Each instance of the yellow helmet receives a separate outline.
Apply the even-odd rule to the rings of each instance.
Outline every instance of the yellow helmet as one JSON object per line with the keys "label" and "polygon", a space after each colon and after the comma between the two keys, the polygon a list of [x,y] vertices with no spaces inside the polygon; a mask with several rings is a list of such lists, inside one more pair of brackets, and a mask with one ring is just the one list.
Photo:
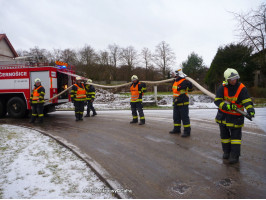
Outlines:
{"label": "yellow helmet", "polygon": [[176,71],[175,70],[175,75],[183,78],[187,76],[188,75],[184,74],[181,67],[178,67]]}
{"label": "yellow helmet", "polygon": [[134,74],[131,78],[131,81],[138,80],[138,77],[135,75]]}
{"label": "yellow helmet", "polygon": [[226,81],[231,80],[239,79],[240,77],[238,73],[235,69],[231,68],[227,68],[229,69],[225,70],[224,75],[224,77]]}
{"label": "yellow helmet", "polygon": [[79,76],[77,76],[76,79],[76,81],[81,80],[83,79]]}
{"label": "yellow helmet", "polygon": [[41,82],[41,79],[40,78],[36,78],[34,82],[36,83],[37,82]]}
{"label": "yellow helmet", "polygon": [[93,83],[92,82],[92,80],[90,79],[88,79],[86,83],[87,84]]}

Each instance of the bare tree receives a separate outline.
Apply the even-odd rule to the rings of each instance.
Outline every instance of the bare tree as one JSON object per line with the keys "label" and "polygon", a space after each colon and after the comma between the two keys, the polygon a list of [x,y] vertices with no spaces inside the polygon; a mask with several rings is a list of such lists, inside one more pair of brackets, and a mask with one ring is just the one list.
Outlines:
{"label": "bare tree", "polygon": [[86,45],[78,52],[80,61],[83,65],[91,66],[92,65],[96,62],[97,55],[95,51],[91,46],[87,45]]}
{"label": "bare tree", "polygon": [[145,65],[145,77],[147,81],[148,78],[148,70],[152,65],[152,54],[150,50],[148,48],[144,47],[141,52],[140,56],[141,56]]}
{"label": "bare tree", "polygon": [[155,64],[159,67],[162,72],[163,78],[166,78],[167,72],[168,74],[170,70],[170,66],[172,66],[175,62],[175,55],[172,49],[171,49],[169,44],[168,44],[164,41],[163,41],[157,45],[155,50],[154,59]]}
{"label": "bare tree", "polygon": [[72,64],[76,64],[76,59],[77,61],[76,56],[76,52],[74,50],[70,49],[65,49],[61,51],[60,55],[60,59],[64,62]]}
{"label": "bare tree", "polygon": [[120,47],[118,45],[114,44],[112,45],[108,45],[109,55],[110,53],[110,59],[111,65],[113,65],[116,69],[119,59],[120,51]]}
{"label": "bare tree", "polygon": [[130,47],[122,48],[120,54],[120,59],[122,63],[122,65],[124,65],[128,67],[128,71],[127,75],[130,76],[133,70],[134,66],[136,66],[136,65],[138,61],[137,58],[138,60],[138,54],[134,47],[132,46],[128,46]]}

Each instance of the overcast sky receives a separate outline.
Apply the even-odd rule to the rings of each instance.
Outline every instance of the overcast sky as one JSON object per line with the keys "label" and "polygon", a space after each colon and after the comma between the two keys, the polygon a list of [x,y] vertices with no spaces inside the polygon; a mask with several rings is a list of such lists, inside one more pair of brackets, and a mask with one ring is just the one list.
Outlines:
{"label": "overcast sky", "polygon": [[240,13],[255,9],[264,1],[262,0],[0,0],[0,33],[6,33],[10,41],[16,50],[20,49],[27,50],[35,46],[51,50],[55,48],[63,49],[68,48],[77,49],[81,48],[86,44],[90,45],[97,50],[105,50],[109,44],[115,43],[121,47],[134,46],[139,52],[143,47],[147,47],[151,50],[154,51],[156,45],[162,41],[166,41],[174,51],[176,55],[176,65],[180,65],[187,57],[193,51],[203,58],[205,64],[209,67],[217,51],[218,47],[234,42],[238,42],[237,33],[235,30],[236,22],[230,11]]}

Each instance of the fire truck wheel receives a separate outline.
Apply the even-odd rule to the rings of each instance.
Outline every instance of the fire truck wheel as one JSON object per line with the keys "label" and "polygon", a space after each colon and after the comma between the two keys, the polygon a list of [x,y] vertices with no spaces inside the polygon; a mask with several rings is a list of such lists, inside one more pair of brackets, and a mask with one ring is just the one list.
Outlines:
{"label": "fire truck wheel", "polygon": [[1,100],[0,103],[0,117],[4,117],[6,114],[7,113],[6,106],[4,106],[4,104]]}
{"label": "fire truck wheel", "polygon": [[10,99],[7,104],[7,109],[8,113],[11,117],[18,118],[24,117],[26,112],[26,105],[24,101],[25,100],[23,100],[19,97],[14,97]]}

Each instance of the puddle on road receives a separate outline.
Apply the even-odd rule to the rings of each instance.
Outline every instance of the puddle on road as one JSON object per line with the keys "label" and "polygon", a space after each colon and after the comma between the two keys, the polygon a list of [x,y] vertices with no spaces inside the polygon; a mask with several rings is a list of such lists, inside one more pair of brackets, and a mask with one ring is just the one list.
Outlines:
{"label": "puddle on road", "polygon": [[220,179],[222,180],[218,181],[218,185],[220,185],[224,187],[230,187],[232,184],[232,180],[230,178],[226,178],[224,179]]}
{"label": "puddle on road", "polygon": [[189,191],[190,188],[191,187],[185,184],[180,182],[176,182],[175,184],[174,182],[174,186],[170,189],[173,191],[181,195],[182,195]]}

